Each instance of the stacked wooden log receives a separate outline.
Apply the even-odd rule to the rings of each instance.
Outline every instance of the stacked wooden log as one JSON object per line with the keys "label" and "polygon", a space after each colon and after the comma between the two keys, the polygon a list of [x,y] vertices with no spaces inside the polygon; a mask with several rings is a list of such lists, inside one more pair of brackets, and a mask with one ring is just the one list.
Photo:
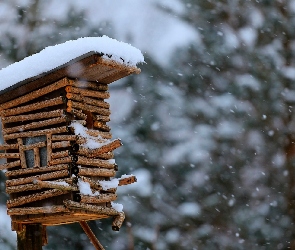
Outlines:
{"label": "stacked wooden log", "polygon": [[14,227],[19,223],[41,223],[45,225],[52,225],[70,223],[77,221],[103,218],[114,216],[113,229],[118,231],[124,219],[124,213],[112,206],[112,202],[117,199],[116,190],[116,185],[106,189],[101,183],[107,181],[114,183],[117,179],[117,186],[129,184],[136,181],[134,175],[119,179],[114,178],[118,167],[115,163],[113,151],[122,145],[119,139],[111,139],[110,127],[106,124],[110,119],[109,103],[104,100],[109,98],[108,85],[94,82],[86,82],[64,78],[56,82],[10,101],[0,105],[0,115],[2,120],[4,144],[0,146],[0,158],[7,158],[7,163],[0,165],[0,170],[6,170],[6,192],[11,196],[7,202],[8,212],[12,219]]}

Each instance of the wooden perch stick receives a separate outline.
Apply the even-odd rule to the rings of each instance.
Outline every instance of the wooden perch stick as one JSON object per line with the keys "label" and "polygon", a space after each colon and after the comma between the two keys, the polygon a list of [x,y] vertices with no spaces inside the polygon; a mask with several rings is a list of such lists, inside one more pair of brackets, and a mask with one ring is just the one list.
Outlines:
{"label": "wooden perch stick", "polygon": [[99,121],[94,121],[93,126],[94,124],[94,127],[99,129],[103,131],[109,132],[111,129],[110,127],[103,122]]}
{"label": "wooden perch stick", "polygon": [[[44,180],[55,179],[63,177],[68,177],[69,175],[69,171],[67,170],[60,170],[62,171],[57,171],[39,175],[27,177],[14,179],[6,181],[6,185],[7,187],[12,186],[31,183],[36,179],[37,180]],[[40,167],[39,169],[41,169]]]}
{"label": "wooden perch stick", "polygon": [[34,137],[48,134],[52,134],[63,133],[67,132],[67,126],[63,126],[61,127],[53,128],[41,130],[35,131],[31,131],[16,133],[7,135],[3,135],[4,139],[7,140],[19,138],[28,137]]}
{"label": "wooden perch stick", "polygon": [[34,194],[25,196],[22,196],[18,198],[10,200],[7,201],[7,207],[8,209],[14,207],[29,203],[40,200],[46,199],[48,198],[57,196],[68,193],[70,191],[65,191],[54,189],[50,190],[49,190]]}
{"label": "wooden perch stick", "polygon": [[118,212],[120,213],[116,216],[115,217],[112,224],[112,229],[115,231],[119,231],[119,230],[121,227],[125,219],[125,215],[124,212]]}
{"label": "wooden perch stick", "polygon": [[37,207],[32,207],[16,208],[12,208],[7,210],[7,214],[10,215],[18,215],[37,214],[58,213],[65,212],[69,212],[69,210],[63,205],[59,205],[55,206],[51,206]]}
{"label": "wooden perch stick", "polygon": [[78,175],[81,176],[90,176],[107,177],[114,177],[116,173],[116,171],[112,169],[104,169],[90,168],[86,168],[82,167],[84,168],[79,168],[79,172]]}
{"label": "wooden perch stick", "polygon": [[74,86],[78,88],[82,88],[89,89],[89,88],[94,90],[101,91],[107,91],[108,89],[108,85],[104,84],[102,84],[95,82],[79,81],[75,81],[71,84]]}
{"label": "wooden perch stick", "polygon": [[111,114],[109,113],[111,113],[109,109],[102,108],[83,103],[70,100],[68,100],[67,103],[67,112],[71,112],[72,108],[86,111],[100,114],[106,116]]}
{"label": "wooden perch stick", "polygon": [[60,190],[65,191],[79,191],[78,187],[75,187],[68,184],[67,185],[59,184],[55,181],[47,181],[35,180],[32,182],[36,185],[37,185],[42,188],[51,188]]}
{"label": "wooden perch stick", "polygon": [[32,174],[40,173],[45,172],[50,172],[54,171],[67,170],[69,166],[67,165],[69,164],[63,164],[59,165],[56,165],[48,167],[49,166],[37,168],[31,168],[23,169],[8,171],[5,174],[5,176],[10,177],[23,175]]}
{"label": "wooden perch stick", "polygon": [[72,93],[79,94],[86,97],[93,97],[101,99],[108,99],[110,96],[109,92],[105,91],[96,91],[85,89],[77,88],[72,86],[68,86],[65,88],[67,93]]}
{"label": "wooden perch stick", "polygon": [[68,78],[64,78],[52,84],[42,88],[34,91],[28,94],[27,94],[15,99],[2,104],[1,105],[0,110],[2,110],[10,108],[27,102],[37,98],[54,91],[63,87],[71,84],[71,82],[66,79]]}
{"label": "wooden perch stick", "polygon": [[33,129],[38,128],[49,126],[49,125],[53,125],[65,122],[67,121],[67,119],[64,115],[63,117],[58,117],[41,121],[33,122],[25,125],[15,126],[17,127],[4,128],[2,131],[7,134],[17,132]]}
{"label": "wooden perch stick", "polygon": [[111,169],[115,169],[114,168],[116,164],[114,163],[110,163],[106,160],[103,160],[90,158],[79,156],[78,155],[78,159],[77,164],[82,165],[87,165],[91,166],[100,167]]}
{"label": "wooden perch stick", "polygon": [[64,115],[64,111],[60,109],[56,110],[47,112],[42,112],[34,114],[28,114],[24,115],[12,116],[3,117],[2,120],[2,121],[4,124],[9,123],[23,121],[37,120],[49,118],[58,117]]}
{"label": "wooden perch stick", "polygon": [[110,120],[110,116],[96,115],[94,115],[94,119],[98,121],[107,122],[111,121]]}
{"label": "wooden perch stick", "polygon": [[98,197],[96,196],[81,195],[81,203],[93,203],[93,204],[97,203],[101,203],[113,201],[117,199],[117,195],[113,193],[108,193],[104,194],[100,194]]}
{"label": "wooden perch stick", "polygon": [[131,176],[124,178],[120,178],[119,181],[119,186],[127,185],[131,184],[135,182],[137,182],[137,180],[135,176]]}
{"label": "wooden perch stick", "polygon": [[52,99],[38,102],[10,109],[2,110],[0,113],[1,116],[12,116],[20,114],[25,113],[32,111],[37,110],[51,106],[53,106],[63,104],[63,97],[60,96]]}
{"label": "wooden perch stick", "polygon": [[79,222],[81,226],[85,233],[88,237],[95,248],[97,250],[105,250],[104,248],[98,240],[87,223],[86,221],[81,221]]}
{"label": "wooden perch stick", "polygon": [[[11,168],[16,167],[21,165],[20,160],[18,160],[13,162],[2,164],[0,166],[0,170],[8,169]],[[11,172],[10,170],[9,172]]]}
{"label": "wooden perch stick", "polygon": [[3,158],[1,159],[6,158],[20,158],[20,154],[18,153],[0,153],[0,159]]}
{"label": "wooden perch stick", "polygon": [[69,200],[65,200],[67,201],[64,201],[65,206],[71,210],[79,210],[83,209],[87,211],[102,215],[115,216],[119,214],[119,213],[117,210],[103,206],[92,205],[88,204],[82,204],[78,202],[76,202]]}
{"label": "wooden perch stick", "polygon": [[99,100],[84,96],[83,96],[76,94],[71,93],[67,93],[66,97],[71,100],[75,101],[92,105],[98,107],[109,109],[110,107],[109,103],[106,102],[102,100]]}

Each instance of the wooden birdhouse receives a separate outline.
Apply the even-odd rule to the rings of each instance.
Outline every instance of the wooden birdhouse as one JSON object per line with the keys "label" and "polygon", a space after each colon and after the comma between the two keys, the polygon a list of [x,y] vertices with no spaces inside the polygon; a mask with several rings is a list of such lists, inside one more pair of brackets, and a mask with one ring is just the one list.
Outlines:
{"label": "wooden birdhouse", "polygon": [[0,146],[0,158],[4,158],[8,161],[0,166],[0,170],[5,170],[6,179],[6,192],[10,195],[7,204],[7,211],[12,221],[12,229],[18,231],[22,229],[23,225],[32,224],[42,224],[43,227],[113,217],[113,230],[119,230],[125,217],[120,205],[112,202],[117,199],[116,190],[118,186],[129,184],[137,180],[134,176],[123,176],[119,178],[115,178],[118,167],[114,159],[114,150],[122,145],[120,139],[113,139],[110,128],[107,124],[110,120],[110,105],[106,101],[110,96],[108,89],[108,84],[134,73],[138,74],[141,70],[136,67],[136,63],[144,61],[141,53],[131,46],[106,37],[99,38],[83,38],[45,49],[39,53],[27,58],[0,71],[0,112],[4,144]]}

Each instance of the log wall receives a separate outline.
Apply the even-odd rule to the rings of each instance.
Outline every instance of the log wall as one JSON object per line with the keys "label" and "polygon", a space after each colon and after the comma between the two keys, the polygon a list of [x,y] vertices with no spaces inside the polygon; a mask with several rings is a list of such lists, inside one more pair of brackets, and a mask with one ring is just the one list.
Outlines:
{"label": "log wall", "polygon": [[[8,212],[11,216],[15,228],[17,223],[41,223],[45,225],[52,225],[68,223],[84,220],[105,218],[111,216],[115,218],[113,228],[119,230],[124,218],[123,213],[111,208],[111,202],[117,198],[115,187],[103,191],[99,181],[108,181],[115,177],[118,167],[115,163],[113,151],[122,145],[119,139],[112,140],[111,129],[106,123],[110,120],[110,104],[104,100],[109,98],[108,85],[94,82],[81,81],[64,78],[58,81],[20,97],[2,104],[0,114],[3,126],[4,145],[0,145],[0,158],[7,158],[7,163],[0,165],[0,170],[6,170],[6,192],[11,196],[7,202]],[[88,184],[93,194],[85,194],[78,185],[82,182]],[[74,129],[73,122],[81,125],[85,132],[83,135]],[[130,184],[135,181],[129,179],[120,183]],[[89,141],[96,144],[95,148],[89,147]]]}

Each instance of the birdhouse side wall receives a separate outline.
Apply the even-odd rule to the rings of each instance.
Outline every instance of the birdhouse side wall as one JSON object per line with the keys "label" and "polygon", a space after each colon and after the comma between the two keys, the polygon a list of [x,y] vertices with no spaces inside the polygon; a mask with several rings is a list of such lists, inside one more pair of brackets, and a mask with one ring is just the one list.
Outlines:
{"label": "birdhouse side wall", "polygon": [[[110,129],[107,123],[110,119],[110,113],[109,104],[105,101],[109,96],[107,85],[64,78],[45,87],[3,104],[3,108],[0,112],[3,126],[2,131],[5,144],[0,146],[0,158],[7,158],[7,163],[0,165],[0,169],[6,169],[6,192],[10,195],[7,203],[8,211],[14,223],[40,223],[47,225],[70,223],[81,220],[97,219],[115,216],[116,229],[124,219],[123,213],[112,208],[111,202],[117,198],[116,188],[103,188],[98,181],[108,181],[115,175],[118,168],[115,163],[113,151],[122,145],[119,139],[112,140]],[[90,191],[81,190],[81,184],[87,184]]]}
{"label": "birdhouse side wall", "polygon": [[[38,179],[51,180],[69,177],[68,164],[65,163],[59,164],[52,163],[52,153],[59,149],[52,148],[52,135],[62,133],[68,133],[68,125],[70,117],[66,114],[65,87],[68,80],[64,79],[56,83],[52,84],[51,92],[47,91],[43,94],[41,89],[29,96],[24,96],[14,103],[12,107],[1,111],[3,139],[5,143],[2,147],[6,148],[5,152],[7,159],[7,164],[3,164],[1,168],[6,167],[8,171],[6,173],[7,178],[6,185],[10,198],[7,204],[8,208],[29,206],[34,207],[52,203],[58,205],[63,204],[63,200],[72,197],[68,194],[60,194],[60,192],[54,192],[51,190],[42,189],[32,183],[34,179]],[[15,153],[15,158],[9,157]]]}

